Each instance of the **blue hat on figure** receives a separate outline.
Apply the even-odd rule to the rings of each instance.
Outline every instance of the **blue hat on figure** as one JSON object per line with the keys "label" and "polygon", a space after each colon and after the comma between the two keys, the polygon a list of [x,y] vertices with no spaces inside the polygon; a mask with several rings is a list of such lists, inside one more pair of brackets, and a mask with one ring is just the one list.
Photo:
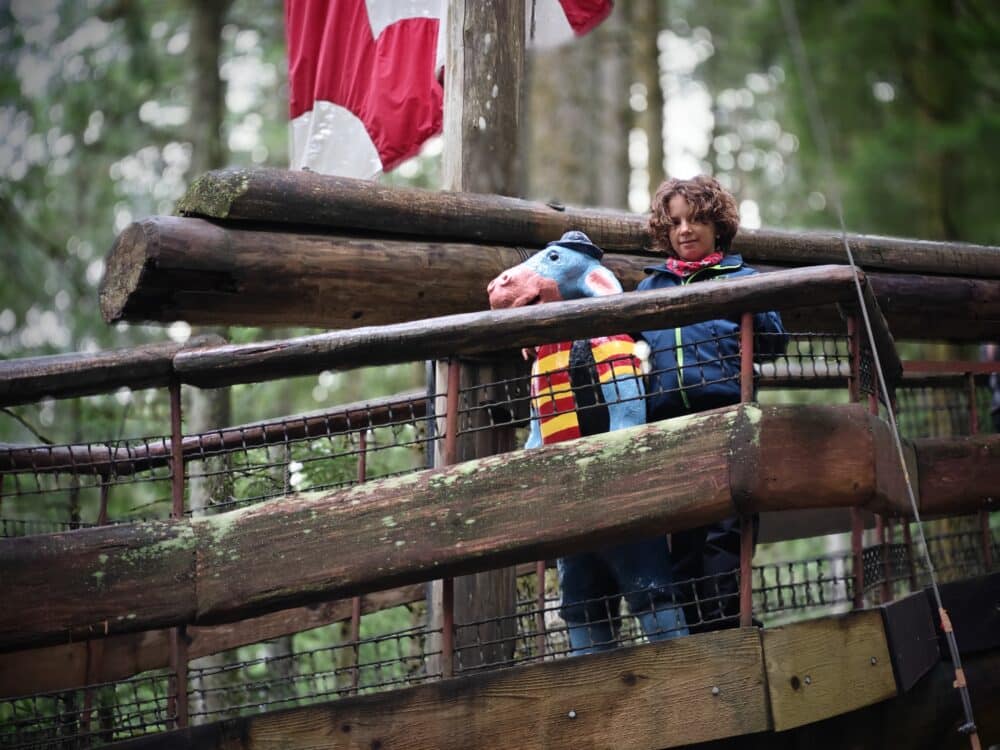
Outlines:
{"label": "blue hat on figure", "polygon": [[600,248],[593,244],[589,237],[582,231],[572,230],[565,233],[559,240],[548,243],[545,248],[556,246],[578,251],[585,254],[597,260],[601,260],[603,256],[603,252]]}

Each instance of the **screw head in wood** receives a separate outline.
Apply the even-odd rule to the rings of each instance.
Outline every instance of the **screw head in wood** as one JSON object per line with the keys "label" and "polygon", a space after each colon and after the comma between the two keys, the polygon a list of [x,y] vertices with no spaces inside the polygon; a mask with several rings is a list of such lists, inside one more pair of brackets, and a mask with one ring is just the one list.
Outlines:
{"label": "screw head in wood", "polygon": [[573,719],[577,718],[577,712],[573,709],[571,709],[568,713],[568,718]]}

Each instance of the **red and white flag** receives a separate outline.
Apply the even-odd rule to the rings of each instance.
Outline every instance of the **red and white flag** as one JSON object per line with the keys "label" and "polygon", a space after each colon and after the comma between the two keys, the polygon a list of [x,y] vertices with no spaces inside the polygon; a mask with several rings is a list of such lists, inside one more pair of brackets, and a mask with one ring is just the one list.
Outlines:
{"label": "red and white flag", "polygon": [[[291,161],[292,169],[308,169],[322,173],[367,178],[389,170],[418,152],[424,141],[441,132],[442,122],[445,0],[286,0],[285,9],[289,66]],[[567,36],[559,27],[581,36],[596,26],[611,12],[613,0],[536,0],[535,10],[536,41],[550,45]]]}

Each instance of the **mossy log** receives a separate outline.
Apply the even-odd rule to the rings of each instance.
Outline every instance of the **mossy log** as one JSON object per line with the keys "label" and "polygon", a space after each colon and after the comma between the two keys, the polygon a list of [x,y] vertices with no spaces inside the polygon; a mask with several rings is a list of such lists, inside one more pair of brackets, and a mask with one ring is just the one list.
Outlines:
{"label": "mossy log", "polygon": [[[452,192],[383,185],[370,181],[285,170],[260,168],[219,170],[200,176],[177,205],[179,214],[246,222],[270,222],[428,238],[451,241],[481,242],[539,248],[571,229],[585,230],[596,244],[609,251],[634,252],[650,248],[645,216],[619,211],[568,207],[494,195]],[[1000,278],[1000,247],[851,234],[847,236],[856,263],[864,268],[888,269],[905,272]],[[840,234],[835,232],[789,232],[763,229],[740,231],[733,248],[749,261],[799,265],[808,264],[848,263]]]}
{"label": "mossy log", "polygon": [[[770,407],[738,406],[545,447],[382,480],[331,493],[300,494],[219,515],[185,521],[150,522],[6,540],[0,549],[8,605],[0,612],[0,651],[186,623],[210,624],[421,581],[557,556],[600,544],[697,526],[742,512],[817,507],[862,507],[885,513],[905,513],[908,506],[884,424],[860,407]],[[967,464],[981,479],[966,486],[971,495],[950,495],[949,513],[967,512],[987,504],[978,488],[999,486],[1000,460]],[[922,504],[941,509],[941,500],[920,495]],[[670,461],[672,482],[663,483],[664,460]]]}
{"label": "mossy log", "polygon": [[[309,326],[340,329],[389,324],[487,309],[486,284],[505,269],[520,262],[536,248],[382,237],[377,238],[311,233],[294,226],[219,225],[197,218],[153,217],[129,226],[117,239],[108,256],[99,298],[105,320],[169,322],[180,318],[194,324],[229,324],[271,326]],[[879,272],[869,273],[872,289],[897,338],[972,339],[1000,338],[1000,284],[993,280]],[[844,325],[834,305],[816,304],[783,312],[787,329],[795,331],[842,332]],[[645,275],[644,268],[661,261],[635,254],[608,254],[603,261],[631,291]],[[780,265],[757,265],[760,271],[783,270]]]}

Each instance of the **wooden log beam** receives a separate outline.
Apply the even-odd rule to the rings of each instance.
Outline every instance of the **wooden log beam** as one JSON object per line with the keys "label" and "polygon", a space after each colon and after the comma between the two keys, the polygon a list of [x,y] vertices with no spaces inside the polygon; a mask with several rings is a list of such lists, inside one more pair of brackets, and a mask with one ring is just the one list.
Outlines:
{"label": "wooden log beam", "polygon": [[488,308],[486,285],[494,276],[528,256],[514,247],[500,248],[469,244],[444,245],[427,241],[388,241],[370,239],[223,226],[199,219],[155,217],[130,225],[116,240],[106,260],[107,266],[99,294],[102,313],[108,322],[123,320],[173,321],[181,318],[193,324],[213,324],[350,328]]}
{"label": "wooden log beam", "polygon": [[[650,246],[645,227],[646,217],[625,212],[571,208],[497,196],[386,186],[362,180],[275,169],[231,169],[208,173],[197,179],[176,207],[180,214],[235,221],[280,223],[435,238],[439,240],[485,242],[538,248],[571,229],[582,229],[600,246],[609,251],[633,252]],[[908,272],[1000,278],[1000,247],[851,234],[847,236],[857,263],[864,268],[884,268]],[[771,230],[746,230],[738,235],[733,248],[749,261],[794,264],[847,263],[841,237],[835,232],[796,233]]]}
{"label": "wooden log beam", "polygon": [[715,317],[851,300],[854,293],[854,272],[843,266],[822,266],[745,277],[715,284],[700,284],[635,294],[567,301],[514,309],[464,314],[394,325],[315,335],[284,341],[218,347],[206,355],[180,353],[173,362],[181,381],[204,387],[271,379],[319,372],[328,369],[343,369],[509,349],[566,339],[688,324]]}
{"label": "wooden log beam", "polygon": [[[885,429],[862,407],[770,407],[738,406],[555,445],[372,482],[331,493],[293,496],[222,514],[179,522],[151,522],[4,540],[0,548],[8,604],[0,613],[0,651],[189,623],[210,624],[431,579],[553,557],[631,537],[688,528],[743,512],[783,509],[860,506],[883,512],[906,512],[896,464],[888,464]],[[978,508],[988,498],[962,497],[949,509],[952,514]],[[669,455],[678,481],[663,486],[662,456]]]}
{"label": "wooden log beam", "polygon": [[[185,461],[229,451],[258,447],[318,436],[323,436],[423,419],[428,413],[426,392],[410,392],[389,397],[346,405],[336,409],[319,411],[219,429],[209,433],[185,436],[182,441],[182,450]],[[122,477],[169,464],[172,456],[171,439],[160,438],[144,444],[113,448],[103,444],[21,446],[0,444],[0,472],[69,473]]]}
{"label": "wooden log beam", "polygon": [[[218,225],[199,219],[153,217],[128,227],[116,240],[109,257],[100,295],[102,311],[109,323],[118,320],[168,322],[182,318],[194,324],[301,325],[338,329],[399,323],[415,319],[478,311],[487,308],[485,285],[501,271],[521,261],[539,245],[513,246],[309,234],[293,227],[252,228],[239,224]],[[982,340],[1000,337],[1000,287],[995,280],[874,272],[869,275],[873,290],[896,338]],[[843,332],[843,323],[834,305],[818,305],[784,311],[785,326],[794,331]],[[642,268],[659,262],[657,258],[609,253],[604,262],[619,276],[626,290],[632,290],[645,275]],[[764,264],[760,271],[781,270],[781,266]],[[399,280],[400,268],[406,268],[406,284]]]}
{"label": "wooden log beam", "polygon": [[929,515],[946,514],[954,502],[979,502],[982,509],[995,509],[1000,498],[1000,435],[977,435],[960,438],[936,438],[913,440],[916,467],[919,477],[919,497],[921,512]]}
{"label": "wooden log beam", "polygon": [[173,356],[183,350],[225,344],[221,336],[207,335],[194,338],[183,344],[165,342],[130,348],[92,353],[83,352],[0,361],[0,405],[6,406],[35,402],[47,397],[66,398],[113,392],[119,388],[126,387],[136,390],[146,388],[167,386],[173,373]]}
{"label": "wooden log beam", "polygon": [[265,747],[301,748],[330,747],[359,748],[437,748],[441,750],[492,747],[517,747],[526,750],[614,747],[624,750],[673,747],[767,730],[769,725],[760,640],[756,629],[740,629],[695,635],[670,641],[447,680],[374,695],[347,698],[314,706],[273,712],[135,740],[120,745],[131,750],[166,747],[242,750]]}

